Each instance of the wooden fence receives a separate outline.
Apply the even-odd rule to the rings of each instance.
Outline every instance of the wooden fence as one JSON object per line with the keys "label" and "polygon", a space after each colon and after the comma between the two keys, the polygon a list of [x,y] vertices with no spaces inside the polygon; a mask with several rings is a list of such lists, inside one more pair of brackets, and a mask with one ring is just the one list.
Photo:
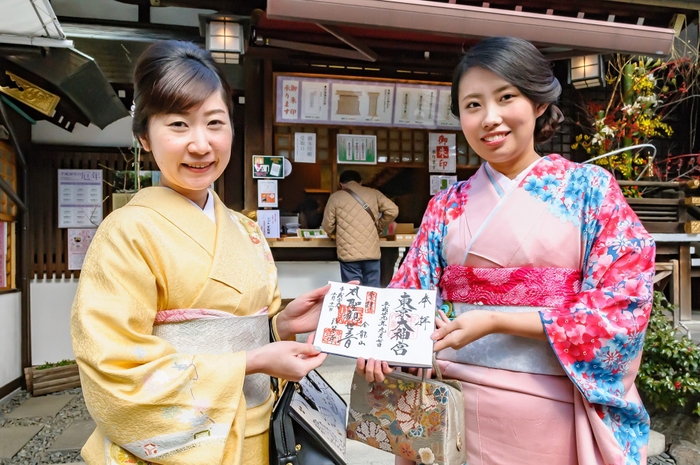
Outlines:
{"label": "wooden fence", "polygon": [[[68,270],[67,229],[58,229],[58,169],[103,169],[103,216],[112,211],[111,194],[117,190],[111,185],[115,179],[115,171],[119,170],[132,169],[133,165],[129,166],[133,157],[128,149],[102,148],[81,148],[47,146],[35,148],[30,155],[28,175],[29,247],[33,254],[32,276],[39,279],[50,278],[78,278],[80,271]],[[148,154],[142,155],[141,170],[154,170],[158,168],[152,158]]]}

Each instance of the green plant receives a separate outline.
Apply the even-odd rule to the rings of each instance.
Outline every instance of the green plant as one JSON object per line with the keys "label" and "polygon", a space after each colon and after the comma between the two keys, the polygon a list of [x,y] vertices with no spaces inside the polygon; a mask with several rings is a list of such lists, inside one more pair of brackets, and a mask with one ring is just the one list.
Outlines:
{"label": "green plant", "polygon": [[645,398],[657,408],[666,410],[689,405],[694,414],[700,416],[700,347],[686,336],[678,338],[674,327],[669,318],[669,312],[673,313],[673,307],[661,292],[654,292],[654,303],[646,334],[643,357],[636,381],[636,385]]}
{"label": "green plant", "polygon": [[58,367],[71,365],[77,363],[73,360],[71,360],[65,359],[58,362],[53,363],[49,362],[45,362],[43,365],[37,366],[34,368],[37,370],[41,370],[45,369]]}

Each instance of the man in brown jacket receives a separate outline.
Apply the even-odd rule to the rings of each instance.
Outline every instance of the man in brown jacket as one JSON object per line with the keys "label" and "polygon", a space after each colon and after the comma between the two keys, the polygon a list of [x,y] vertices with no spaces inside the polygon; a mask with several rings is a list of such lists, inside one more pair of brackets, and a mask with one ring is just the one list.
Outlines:
{"label": "man in brown jacket", "polygon": [[364,285],[380,287],[380,258],[379,233],[395,219],[399,212],[398,207],[378,190],[363,186],[360,174],[352,169],[342,172],[339,182],[342,189],[331,195],[325,208],[322,228],[329,235],[335,234],[342,281],[358,280]]}

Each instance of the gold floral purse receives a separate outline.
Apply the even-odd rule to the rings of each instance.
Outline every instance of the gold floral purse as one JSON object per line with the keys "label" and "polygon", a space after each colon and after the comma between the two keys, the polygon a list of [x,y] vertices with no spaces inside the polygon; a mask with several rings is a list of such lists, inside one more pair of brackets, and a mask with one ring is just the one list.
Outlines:
{"label": "gold floral purse", "polygon": [[395,371],[387,376],[383,383],[369,382],[356,372],[353,379],[347,427],[347,437],[421,464],[450,465],[461,465],[467,462],[465,442],[464,403],[461,384],[454,380],[443,380],[434,357],[432,367],[438,379],[426,379],[424,369],[422,377]]}

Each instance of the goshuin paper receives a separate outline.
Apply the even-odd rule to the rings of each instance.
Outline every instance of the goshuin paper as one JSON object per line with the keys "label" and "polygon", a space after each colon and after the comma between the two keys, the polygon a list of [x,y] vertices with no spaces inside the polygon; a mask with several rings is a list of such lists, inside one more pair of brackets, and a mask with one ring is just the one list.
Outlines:
{"label": "goshuin paper", "polygon": [[436,290],[383,289],[330,281],[331,288],[324,300],[314,342],[323,352],[356,358],[363,357],[386,361],[391,365],[417,367],[432,367],[433,342],[430,337],[434,330],[436,303]]}

